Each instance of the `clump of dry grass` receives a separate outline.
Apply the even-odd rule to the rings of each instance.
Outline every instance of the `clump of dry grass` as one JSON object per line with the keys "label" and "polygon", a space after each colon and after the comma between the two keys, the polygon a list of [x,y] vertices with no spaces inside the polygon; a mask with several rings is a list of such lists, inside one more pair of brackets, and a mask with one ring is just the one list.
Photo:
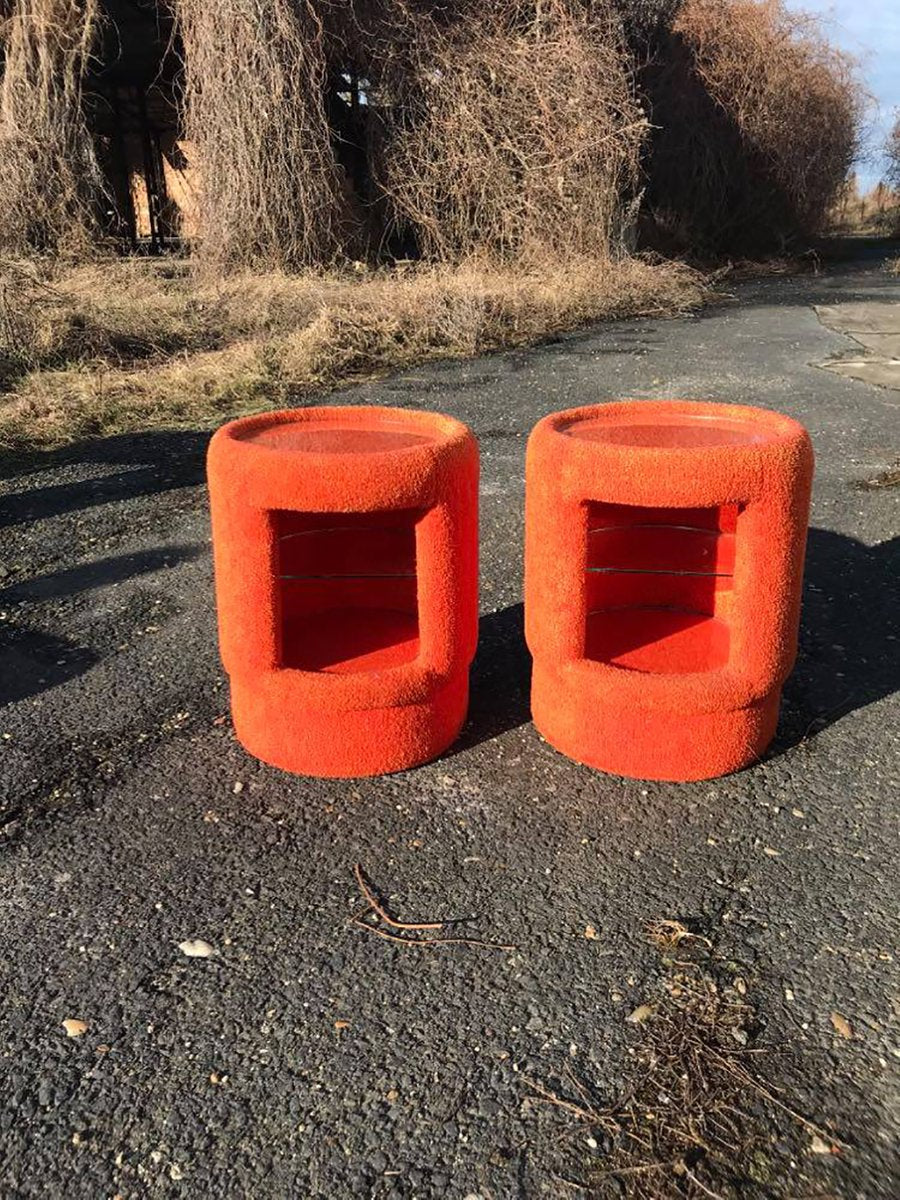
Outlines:
{"label": "clump of dry grass", "polygon": [[758,253],[820,231],[855,157],[864,102],[851,59],[828,44],[814,18],[790,12],[782,0],[685,0],[658,60],[645,75],[656,130],[649,170],[648,209],[664,239],[704,252]]}
{"label": "clump of dry grass", "polygon": [[0,50],[2,54],[0,98],[0,250],[14,254],[51,251],[82,257],[92,252],[97,233],[95,205],[103,187],[82,107],[82,82],[97,34],[100,16],[98,0],[6,0],[0,7]]}
{"label": "clump of dry grass", "polygon": [[[877,475],[867,480],[861,482],[856,486],[861,490],[866,491],[900,487],[900,461]],[[898,269],[894,272],[900,275],[900,259],[895,264]]]}
{"label": "clump of dry grass", "polygon": [[690,932],[680,921],[653,921],[646,934],[661,955],[664,970],[657,992],[628,1018],[640,1033],[626,1089],[621,1100],[605,1105],[569,1069],[558,1086],[519,1075],[534,1102],[548,1105],[582,1122],[604,1141],[602,1158],[580,1187],[597,1200],[698,1200],[702,1197],[725,1200],[751,1194],[775,1194],[766,1187],[780,1178],[778,1159],[787,1157],[784,1138],[792,1129],[828,1148],[835,1138],[792,1108],[781,1091],[764,1080],[759,1064],[765,1052],[757,1043],[757,1017],[747,998],[750,986],[738,966],[719,959],[709,939]]}
{"label": "clump of dry grass", "polygon": [[898,226],[900,219],[900,193],[883,181],[865,192],[861,192],[856,174],[852,174],[838,193],[828,218],[828,223],[832,231],[842,233],[867,233],[890,235]]}
{"label": "clump of dry grass", "polygon": [[475,6],[464,18],[445,26],[419,19],[412,78],[407,82],[415,97],[387,140],[384,184],[400,216],[412,225],[426,257],[453,263],[474,254],[537,259],[547,255],[607,254],[621,246],[632,217],[641,147],[648,125],[632,90],[619,24],[606,4],[586,6],[566,0],[544,0],[543,4]]}
{"label": "clump of dry grass", "polygon": [[213,345],[212,310],[197,299],[186,263],[161,264],[142,260],[103,260],[71,267],[52,260],[0,260],[0,365],[7,380],[25,371],[100,360],[112,365]]}
{"label": "clump of dry grass", "polygon": [[149,262],[117,262],[62,272],[48,282],[34,278],[32,322],[45,328],[29,359],[0,348],[8,389],[0,398],[0,448],[48,447],[83,438],[142,428],[208,425],[237,414],[301,400],[306,393],[432,359],[471,355],[510,345],[525,344],[592,320],[640,314],[669,314],[698,306],[705,292],[701,277],[680,264],[661,264],[635,258],[619,262],[585,257],[526,271],[473,260],[462,265],[363,274],[238,274],[221,280],[195,279],[188,268]]}

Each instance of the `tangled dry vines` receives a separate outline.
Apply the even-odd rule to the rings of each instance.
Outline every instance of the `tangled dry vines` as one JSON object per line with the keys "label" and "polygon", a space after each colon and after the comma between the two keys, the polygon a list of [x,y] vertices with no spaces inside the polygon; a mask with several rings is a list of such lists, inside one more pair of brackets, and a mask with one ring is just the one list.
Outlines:
{"label": "tangled dry vines", "polygon": [[[307,268],[349,259],[417,255],[454,263],[475,255],[501,261],[579,254],[613,257],[630,242],[642,187],[658,235],[681,248],[720,251],[815,232],[839,187],[854,152],[861,107],[849,63],[823,41],[815,26],[792,17],[778,0],[452,0],[154,0],[139,8],[176,18],[177,36],[157,53],[179,57],[185,135],[199,164],[201,214],[195,251],[214,270]],[[86,250],[96,242],[100,208],[109,206],[84,97],[107,68],[97,37],[98,23],[111,19],[111,0],[0,0],[3,75],[0,90],[0,161],[6,186],[0,200],[0,248],[8,252]]]}
{"label": "tangled dry vines", "polygon": [[656,132],[650,165],[649,200],[656,219],[675,244],[716,253],[724,251],[755,253],[819,231],[855,157],[863,103],[851,60],[825,42],[814,19],[790,13],[780,0],[687,0],[680,9],[662,55],[647,75]]}
{"label": "tangled dry vines", "polygon": [[549,254],[611,253],[622,245],[637,187],[640,151],[647,123],[633,92],[618,27],[611,14],[595,4],[592,12],[561,0],[547,0],[524,19],[514,6],[494,8],[446,30],[435,29],[422,47],[416,65],[417,102],[412,117],[396,130],[386,153],[386,187],[400,214],[418,231],[421,247],[428,256],[445,261],[476,254],[534,259]]}
{"label": "tangled dry vines", "polygon": [[100,21],[99,0],[6,0],[0,6],[0,45],[3,57],[0,104],[0,248],[14,252],[29,248],[81,255],[90,252],[97,231],[95,213],[102,182],[82,105],[82,85]]}
{"label": "tangled dry vines", "polygon": [[335,161],[325,109],[326,58],[324,21],[311,0],[270,0],[264,5],[255,0],[177,0],[186,67],[186,131],[203,165],[201,227],[216,234],[203,240],[205,259],[223,269],[253,263],[265,269],[294,268],[330,261],[348,241],[351,205]]}

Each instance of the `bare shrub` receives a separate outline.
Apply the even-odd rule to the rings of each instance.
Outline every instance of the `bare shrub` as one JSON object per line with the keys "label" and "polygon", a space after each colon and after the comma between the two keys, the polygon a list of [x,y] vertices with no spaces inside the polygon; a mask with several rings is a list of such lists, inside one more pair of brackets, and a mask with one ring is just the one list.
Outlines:
{"label": "bare shrub", "polygon": [[868,233],[889,235],[897,223],[900,210],[900,194],[885,181],[881,181],[865,192],[860,191],[858,177],[852,173],[839,192],[829,215],[829,226],[833,231],[841,233]]}
{"label": "bare shrub", "polygon": [[81,254],[90,253],[97,233],[95,211],[102,184],[82,106],[82,84],[98,28],[98,0],[5,0],[0,6],[0,42],[3,58],[0,91],[0,249],[17,255],[32,250]]}
{"label": "bare shrub", "polygon": [[776,247],[820,231],[846,177],[857,149],[863,101],[851,59],[827,43],[814,18],[789,12],[782,0],[686,0],[676,19],[662,59],[646,75],[654,124],[658,126],[651,159],[648,206],[658,226],[674,243],[712,252],[751,253]]}
{"label": "bare shrub", "polygon": [[900,115],[898,115],[887,141],[886,148],[887,169],[886,180],[896,191],[900,192]]}
{"label": "bare shrub", "polygon": [[615,6],[621,17],[630,44],[641,54],[657,37],[670,30],[682,0],[615,0]]}
{"label": "bare shrub", "polygon": [[413,72],[414,101],[396,125],[386,147],[385,186],[399,214],[413,225],[425,256],[442,261],[459,261],[474,253],[502,258],[610,252],[621,245],[637,183],[639,151],[648,126],[632,91],[617,23],[605,5],[585,6],[565,0],[544,0],[544,4],[477,6],[447,27],[421,18]]}
{"label": "bare shrub", "polygon": [[316,5],[308,0],[174,0],[185,49],[187,136],[195,145],[202,168],[200,257],[223,270],[253,264],[262,269],[297,268],[334,261],[347,241],[353,222],[352,203],[335,161],[325,107],[326,29]]}

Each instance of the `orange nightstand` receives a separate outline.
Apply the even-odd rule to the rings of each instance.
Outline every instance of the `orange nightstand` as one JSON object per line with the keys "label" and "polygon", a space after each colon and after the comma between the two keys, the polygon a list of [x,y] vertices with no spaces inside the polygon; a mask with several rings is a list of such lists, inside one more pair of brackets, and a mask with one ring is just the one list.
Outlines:
{"label": "orange nightstand", "polygon": [[232,710],[238,739],[252,754],[283,769],[311,775],[350,777],[400,771],[438,756],[457,736],[467,713],[469,668],[477,642],[478,602],[478,450],[467,427],[447,416],[385,408],[322,407],[263,414],[227,424],[212,437],[208,460],[221,655],[231,683]]}
{"label": "orange nightstand", "polygon": [[799,424],[774,412],[741,406],[685,401],[627,401],[551,414],[535,427],[528,443],[526,506],[526,635],[534,661],[532,702],[535,724],[548,741],[571,758],[610,772],[641,778],[679,781],[711,777],[734,771],[760,758],[775,732],[782,686],[795,660],[813,458],[809,437]]}

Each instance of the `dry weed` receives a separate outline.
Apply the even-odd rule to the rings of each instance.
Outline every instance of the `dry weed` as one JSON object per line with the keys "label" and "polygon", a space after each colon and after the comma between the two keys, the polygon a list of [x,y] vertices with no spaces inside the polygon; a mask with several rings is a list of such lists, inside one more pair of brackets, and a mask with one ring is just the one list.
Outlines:
{"label": "dry weed", "polygon": [[900,487],[900,461],[872,478],[860,482],[857,486],[859,490],[869,491]]}
{"label": "dry weed", "polygon": [[432,359],[470,355],[533,341],[596,319],[642,314],[668,314],[696,307],[705,295],[701,277],[683,266],[630,259],[621,262],[584,258],[527,272],[480,263],[363,275],[234,275],[222,281],[196,280],[187,267],[147,262],[115,262],[59,274],[48,284],[35,280],[29,320],[44,327],[41,354],[25,359],[0,346],[7,390],[0,398],[0,447],[51,446],[85,437],[141,428],[208,425],[233,415],[300,400],[306,393]]}
{"label": "dry weed", "polygon": [[888,236],[900,227],[900,193],[884,182],[880,182],[866,192],[860,192],[857,176],[851,175],[841,189],[829,214],[828,223],[831,231],[841,233],[869,233]]}
{"label": "dry weed", "polygon": [[784,1094],[764,1079],[759,1066],[764,1052],[756,1043],[756,1015],[747,999],[748,985],[736,965],[721,961],[707,938],[694,935],[679,921],[653,921],[647,935],[663,956],[665,972],[653,1001],[639,1009],[639,1040],[623,1097],[613,1104],[600,1103],[591,1089],[567,1069],[559,1086],[520,1076],[535,1103],[544,1103],[584,1123],[602,1143],[602,1157],[581,1186],[590,1197],[638,1200],[733,1199],[739,1195],[776,1194],[768,1190],[795,1149],[785,1146],[786,1129],[838,1153],[834,1137],[790,1107]]}

